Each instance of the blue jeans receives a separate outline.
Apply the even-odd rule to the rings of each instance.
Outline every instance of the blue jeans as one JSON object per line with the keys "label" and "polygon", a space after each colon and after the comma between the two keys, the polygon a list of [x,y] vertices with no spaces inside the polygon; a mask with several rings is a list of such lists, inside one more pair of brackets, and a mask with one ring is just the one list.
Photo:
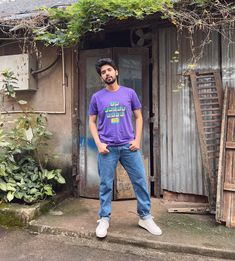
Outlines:
{"label": "blue jeans", "polygon": [[141,155],[139,150],[135,151],[129,150],[130,144],[119,146],[108,146],[109,153],[105,154],[98,154],[98,170],[100,178],[100,205],[99,216],[108,218],[111,214],[112,208],[111,204],[113,192],[113,184],[114,176],[118,161],[120,162],[128,174],[133,186],[134,190],[137,200],[137,212],[141,218],[146,219],[151,217],[150,212],[150,198],[147,185],[144,167]]}

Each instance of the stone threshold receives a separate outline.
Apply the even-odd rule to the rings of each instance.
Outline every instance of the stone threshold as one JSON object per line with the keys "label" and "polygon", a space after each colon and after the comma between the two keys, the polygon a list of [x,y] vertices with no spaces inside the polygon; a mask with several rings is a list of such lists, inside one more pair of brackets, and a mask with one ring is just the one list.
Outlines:
{"label": "stone threshold", "polygon": [[53,197],[45,200],[43,200],[34,204],[30,205],[15,203],[1,203],[0,206],[0,225],[4,226],[8,226],[28,227],[30,221],[47,212],[56,206],[65,199],[70,196],[70,193],[65,191],[66,192],[59,193]]}

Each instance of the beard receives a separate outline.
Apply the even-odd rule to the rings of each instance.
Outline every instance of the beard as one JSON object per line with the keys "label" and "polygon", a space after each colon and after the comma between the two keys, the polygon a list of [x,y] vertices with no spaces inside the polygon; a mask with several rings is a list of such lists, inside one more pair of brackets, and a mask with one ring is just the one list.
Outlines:
{"label": "beard", "polygon": [[109,85],[114,83],[116,81],[117,77],[112,78],[114,77],[109,77],[103,80],[105,84]]}

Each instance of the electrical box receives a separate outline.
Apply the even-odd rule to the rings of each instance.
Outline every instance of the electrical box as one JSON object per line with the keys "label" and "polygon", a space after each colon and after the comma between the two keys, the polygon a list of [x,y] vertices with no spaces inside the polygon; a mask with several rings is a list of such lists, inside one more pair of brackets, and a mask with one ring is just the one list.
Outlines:
{"label": "electrical box", "polygon": [[12,71],[17,79],[16,87],[15,91],[37,90],[37,80],[31,75],[31,71],[36,69],[36,57],[33,56],[29,54],[18,54],[16,55],[6,55],[0,56],[0,90],[2,87],[2,81],[3,77],[1,74],[5,69]]}

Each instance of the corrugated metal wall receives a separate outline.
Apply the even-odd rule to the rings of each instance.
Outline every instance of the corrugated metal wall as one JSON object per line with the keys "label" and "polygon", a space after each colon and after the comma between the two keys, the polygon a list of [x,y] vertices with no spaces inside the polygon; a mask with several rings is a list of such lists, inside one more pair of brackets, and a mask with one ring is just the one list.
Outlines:
{"label": "corrugated metal wall", "polygon": [[[166,190],[183,193],[190,193],[200,195],[205,195],[203,183],[203,170],[197,130],[195,116],[194,106],[191,91],[187,77],[183,77],[182,74],[190,66],[190,61],[191,53],[186,35],[177,36],[174,28],[163,28],[159,30],[159,91],[160,127],[161,173],[161,187]],[[218,37],[216,34],[212,36],[212,43],[204,49],[203,58],[200,59],[196,67],[198,69],[219,69],[219,50]],[[194,45],[198,46],[203,36],[200,32],[195,35]],[[179,58],[177,52],[181,52]]]}
{"label": "corrugated metal wall", "polygon": [[222,55],[222,65],[223,83],[225,84],[227,83],[229,87],[234,87],[235,89],[235,44],[235,33],[231,34],[231,32],[229,37],[234,43],[229,43],[229,41],[225,39],[222,39],[221,51]]}

